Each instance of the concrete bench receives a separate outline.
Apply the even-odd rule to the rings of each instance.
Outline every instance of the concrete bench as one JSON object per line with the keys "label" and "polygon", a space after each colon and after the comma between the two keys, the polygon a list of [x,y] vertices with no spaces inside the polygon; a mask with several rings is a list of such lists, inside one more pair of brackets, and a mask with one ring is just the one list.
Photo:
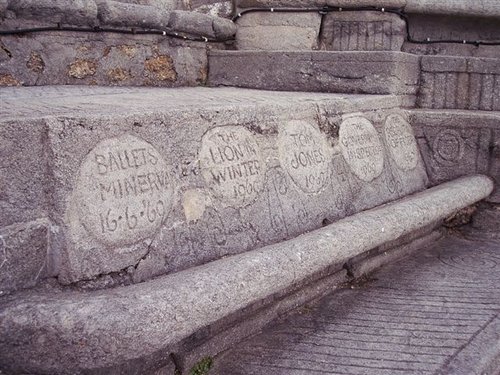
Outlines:
{"label": "concrete bench", "polygon": [[[273,307],[287,296],[297,293],[293,305],[322,294],[332,286],[329,277],[349,271],[350,261],[371,252],[424,239],[447,217],[491,194],[493,183],[487,176],[468,176],[426,190],[427,175],[406,111],[401,109],[405,97],[301,93],[274,93],[237,89],[179,89],[175,90],[62,87],[3,90],[1,134],[9,159],[1,166],[13,183],[4,193],[2,216],[2,244],[4,252],[2,289],[11,292],[40,283],[39,287],[6,295],[0,300],[0,360],[5,371],[51,373],[147,373],[175,365],[175,353],[181,356],[201,345],[209,345],[215,353],[251,332],[282,311]],[[242,329],[238,323],[262,308],[272,312]],[[26,138],[33,139],[29,151],[22,147]],[[39,246],[26,246],[36,240]]]}
{"label": "concrete bench", "polygon": [[327,268],[342,264],[357,255],[411,233],[425,226],[435,224],[455,212],[488,196],[494,186],[489,178],[479,175],[458,179],[385,205],[347,217],[323,228],[284,242],[233,256],[141,284],[84,294],[68,293],[53,295],[40,294],[14,298],[3,305],[0,315],[0,356],[8,369],[16,371],[40,371],[44,373],[74,373],[80,371],[116,371],[122,366],[146,372],[155,366],[166,366],[176,344],[206,327],[221,321],[226,317],[243,310],[250,305],[285,290]]}

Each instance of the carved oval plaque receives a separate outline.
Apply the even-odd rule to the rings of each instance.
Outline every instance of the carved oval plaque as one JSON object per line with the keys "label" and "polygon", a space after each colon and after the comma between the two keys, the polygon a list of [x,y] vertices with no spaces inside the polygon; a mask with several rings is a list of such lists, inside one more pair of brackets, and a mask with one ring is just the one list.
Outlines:
{"label": "carved oval plaque", "polygon": [[77,185],[78,203],[81,220],[86,229],[97,239],[105,244],[118,246],[132,244],[151,236],[159,227],[171,208],[173,191],[166,162],[155,148],[146,141],[130,135],[123,135],[118,137],[105,140],[99,143],[84,159],[80,169]]}
{"label": "carved oval plaque", "polygon": [[303,121],[291,121],[280,128],[278,143],[280,163],[288,173],[296,185],[303,191],[307,193],[317,193],[323,190],[327,185],[329,181],[329,173],[331,161],[331,153],[325,138],[314,126],[307,122]]}
{"label": "carved oval plaque", "polygon": [[339,139],[341,151],[344,158],[355,175],[363,181],[370,182],[382,173],[384,161],[384,154],[382,145],[377,131],[369,120],[360,116],[347,118],[343,121],[340,127],[339,134]]}
{"label": "carved oval plaque", "polygon": [[199,156],[202,175],[207,185],[220,200],[222,205],[234,207],[243,207],[253,202],[263,189],[264,164],[262,160],[260,149],[255,138],[251,132],[242,126],[224,126],[211,129],[203,136]]}
{"label": "carved oval plaque", "polygon": [[396,114],[388,116],[385,122],[384,131],[384,137],[392,158],[395,161],[398,168],[404,171],[408,171],[412,170],[417,166],[419,155],[418,147],[415,138],[411,125],[401,116]]}

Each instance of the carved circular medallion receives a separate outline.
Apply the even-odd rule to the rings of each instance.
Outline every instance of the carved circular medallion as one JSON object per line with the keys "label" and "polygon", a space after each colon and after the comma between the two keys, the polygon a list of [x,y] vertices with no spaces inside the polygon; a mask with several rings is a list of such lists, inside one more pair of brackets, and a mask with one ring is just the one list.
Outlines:
{"label": "carved circular medallion", "polygon": [[434,140],[433,143],[434,156],[439,163],[446,165],[453,165],[459,162],[463,156],[465,147],[463,139],[460,134],[456,131],[452,129],[445,129],[438,133],[438,134]]}
{"label": "carved circular medallion", "polygon": [[224,206],[243,207],[253,202],[263,189],[264,164],[262,160],[260,149],[255,138],[251,132],[242,126],[224,126],[211,129],[203,136],[199,156],[202,175],[207,185]]}
{"label": "carved circular medallion", "polygon": [[388,116],[385,122],[384,131],[384,137],[392,158],[395,162],[398,168],[404,171],[409,171],[414,169],[418,165],[419,151],[411,125],[401,116],[396,114]]}
{"label": "carved circular medallion", "polygon": [[86,156],[80,168],[76,189],[77,193],[77,200],[82,222],[86,229],[98,240],[108,245],[122,246],[134,243],[151,236],[159,227],[171,208],[173,192],[173,187],[169,177],[168,166],[160,154],[150,143],[130,135],[123,135],[118,137],[105,140],[97,144],[93,150]]}
{"label": "carved circular medallion", "polygon": [[331,162],[331,153],[325,137],[310,123],[303,121],[291,121],[280,128],[278,144],[280,162],[283,167],[288,173],[296,185],[303,191],[307,193],[317,193],[323,190],[327,185],[329,181],[329,174]]}
{"label": "carved circular medallion", "polygon": [[342,122],[339,132],[339,141],[342,154],[348,164],[355,175],[363,181],[370,182],[381,174],[383,170],[384,160],[384,156],[383,147],[378,134],[376,130],[370,121],[363,117],[358,116],[348,118]]}

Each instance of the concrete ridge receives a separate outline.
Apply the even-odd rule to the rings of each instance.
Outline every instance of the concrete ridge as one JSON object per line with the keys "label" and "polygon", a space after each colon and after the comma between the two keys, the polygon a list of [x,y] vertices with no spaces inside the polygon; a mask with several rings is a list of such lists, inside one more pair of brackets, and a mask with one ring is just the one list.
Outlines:
{"label": "concrete ridge", "polygon": [[394,95],[370,95],[306,92],[276,92],[233,87],[185,87],[169,88],[147,87],[100,87],[69,85],[58,86],[4,87],[0,88],[0,113],[3,122],[23,118],[50,118],[60,116],[82,116],[86,117],[111,113],[115,116],[125,116],[133,114],[158,113],[166,113],[173,110],[188,110],[192,112],[195,106],[199,111],[214,108],[222,108],[233,109],[236,105],[241,106],[277,107],[288,108],[291,103],[300,103],[301,107],[325,103],[333,105],[343,111],[361,111],[373,109],[401,107],[408,101],[410,97]]}
{"label": "concrete ridge", "polygon": [[379,51],[375,52],[357,51],[272,51],[251,50],[247,51],[209,51],[210,68],[208,78],[209,86],[233,86],[269,90],[292,91],[302,91],[350,93],[416,95],[419,82],[420,66],[420,58],[416,55],[395,51]]}
{"label": "concrete ridge", "polygon": [[334,264],[344,262],[359,254],[410,233],[432,223],[436,223],[459,210],[487,197],[493,189],[492,179],[481,175],[473,175],[442,184],[433,188],[346,218],[325,227],[284,242],[222,259],[145,283],[82,295],[71,293],[47,296],[40,294],[6,299],[0,313],[0,354],[5,370],[45,373],[72,373],[110,371],[121,363],[140,360],[142,366],[149,366],[146,359],[158,353],[165,359],[171,347],[200,329],[244,308],[250,304],[267,297]]}

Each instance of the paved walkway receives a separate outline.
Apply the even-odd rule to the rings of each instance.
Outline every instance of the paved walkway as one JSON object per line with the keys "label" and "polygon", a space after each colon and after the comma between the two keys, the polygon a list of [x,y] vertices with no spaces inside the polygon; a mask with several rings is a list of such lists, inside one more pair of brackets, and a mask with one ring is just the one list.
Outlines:
{"label": "paved walkway", "polygon": [[500,353],[500,241],[487,240],[475,241],[449,236],[433,246],[397,263],[389,265],[375,273],[370,281],[353,289],[344,289],[326,297],[310,309],[304,308],[298,313],[269,327],[262,333],[248,340],[216,359],[210,374],[227,375],[257,374],[262,375],[330,374],[359,375],[446,374],[472,375],[477,374],[499,375]]}

